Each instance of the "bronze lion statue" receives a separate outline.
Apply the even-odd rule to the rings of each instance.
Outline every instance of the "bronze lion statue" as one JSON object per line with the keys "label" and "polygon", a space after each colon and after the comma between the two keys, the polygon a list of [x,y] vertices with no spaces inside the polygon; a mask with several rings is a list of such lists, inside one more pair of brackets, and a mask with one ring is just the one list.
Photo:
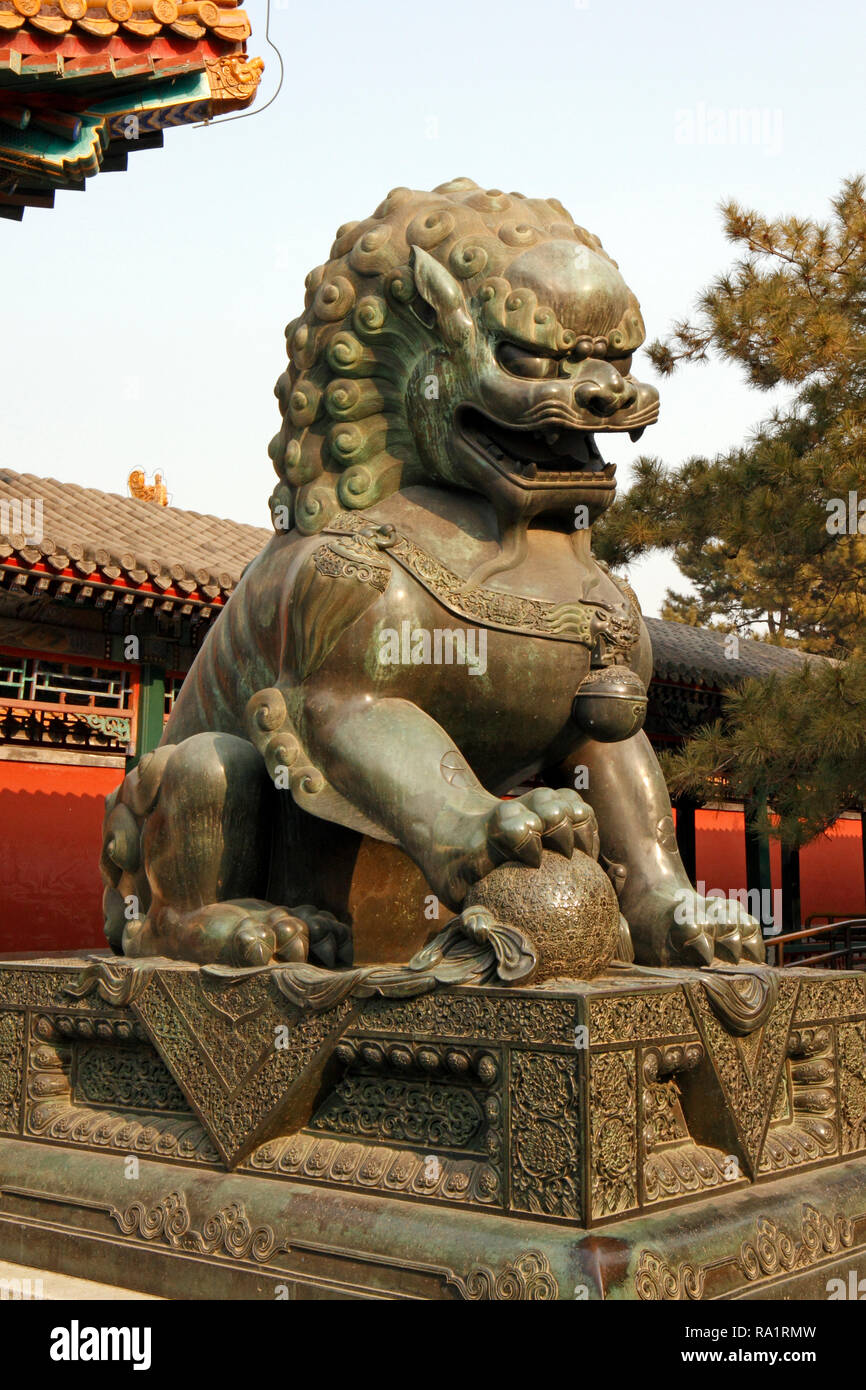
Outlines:
{"label": "bronze lion statue", "polygon": [[637,963],[666,965],[764,959],[760,928],[738,905],[706,904],[691,888],[676,850],[669,795],[642,726],[652,651],[633,593],[592,558],[591,525],[615,497],[614,466],[604,462],[598,437],[627,430],[634,439],[658,417],[658,392],[634,379],[630,363],[645,334],[638,302],[596,237],[577,225],[559,202],[488,190],[460,178],[429,193],[395,188],[369,218],[340,227],[327,263],[307,276],[304,313],[286,328],[289,365],[276,384],[283,425],[269,448],[279,481],[270,502],[276,533],[247,570],[189,672],[158,749],[144,758],[107,803],[103,860],[107,938],[115,951],[243,967],[310,959],[325,965],[408,960],[435,932],[439,906],[470,919],[466,898],[499,866],[579,853],[598,858],[614,885]]}

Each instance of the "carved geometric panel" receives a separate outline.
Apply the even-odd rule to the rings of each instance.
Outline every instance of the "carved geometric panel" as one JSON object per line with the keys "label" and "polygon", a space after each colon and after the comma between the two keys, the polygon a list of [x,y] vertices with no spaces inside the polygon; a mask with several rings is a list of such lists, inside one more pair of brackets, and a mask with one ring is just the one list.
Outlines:
{"label": "carved geometric panel", "polygon": [[[105,1020],[86,1015],[31,1013],[27,1059],[23,1135],[74,1148],[93,1148],[214,1166],[219,1158],[201,1124],[189,1113],[187,1103],[158,1057],[147,1043],[128,1044],[138,1025],[132,1019]],[[143,1053],[143,1066],[131,1073],[130,1051]],[[72,1081],[76,1072],[93,1098],[87,1100]],[[92,1060],[80,1068],[81,1054],[93,1053]],[[175,1109],[164,1108],[165,1100],[175,1103]],[[98,1044],[91,1041],[96,1034],[103,1038]],[[114,1042],[119,1032],[124,1040]],[[124,1102],[136,1100],[135,1107]]]}
{"label": "carved geometric panel", "polygon": [[281,996],[266,971],[234,979],[212,979],[198,970],[156,969],[131,1006],[144,1024],[152,1042],[229,1167],[233,1167],[254,1145],[281,1124],[283,1133],[302,1126],[309,1117],[323,1068],[337,1039],[357,1012],[357,1002],[348,999],[327,1010],[302,1013]]}
{"label": "carved geometric panel", "polygon": [[[798,972],[801,984],[794,1021],[795,1025],[830,1017],[850,1016],[866,1012],[866,974],[816,971],[803,969]],[[829,978],[838,973],[839,979]]]}
{"label": "carved geometric panel", "polygon": [[469,1087],[457,1084],[445,1084],[436,1081],[349,1073],[340,1081],[311,1122],[310,1129],[340,1135],[422,1147],[427,1153],[442,1149],[482,1153],[481,1140],[485,1119],[482,1103]]}
{"label": "carved geometric panel", "polygon": [[752,1036],[753,1042],[736,1037],[724,1027],[712,1008],[706,991],[698,983],[687,986],[705,1046],[753,1174],[758,1171],[759,1157],[776,1097],[799,987],[798,979],[788,977],[779,980],[777,1002],[765,1025]]}
{"label": "carved geometric panel", "polygon": [[590,1029],[592,1043],[611,1043],[631,1041],[648,1041],[655,1038],[669,1039],[694,1033],[695,1024],[682,987],[672,990],[645,990],[612,997],[591,997],[589,1004]]}
{"label": "carved geometric panel", "polygon": [[577,1000],[497,993],[481,991],[472,994],[435,992],[409,1000],[374,998],[364,1001],[363,1010],[353,1025],[352,1034],[372,1033],[396,1036],[459,1038],[477,1042],[513,1041],[520,1043],[545,1043],[573,1045],[574,1027],[577,1020]]}

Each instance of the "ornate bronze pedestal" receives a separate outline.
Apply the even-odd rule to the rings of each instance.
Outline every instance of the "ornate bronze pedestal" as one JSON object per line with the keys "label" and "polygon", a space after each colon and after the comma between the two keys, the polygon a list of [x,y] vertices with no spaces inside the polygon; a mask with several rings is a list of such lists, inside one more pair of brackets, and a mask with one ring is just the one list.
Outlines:
{"label": "ornate bronze pedestal", "polygon": [[0,961],[0,1257],[177,1298],[397,1297],[473,1299],[679,1299],[825,1297],[829,1279],[866,1274],[866,975],[810,970],[669,970],[616,967],[591,983],[558,982],[546,988],[451,987],[416,999],[346,999],[322,1011],[301,1010],[287,999],[274,968],[227,976],[178,962],[82,964],[81,960]]}

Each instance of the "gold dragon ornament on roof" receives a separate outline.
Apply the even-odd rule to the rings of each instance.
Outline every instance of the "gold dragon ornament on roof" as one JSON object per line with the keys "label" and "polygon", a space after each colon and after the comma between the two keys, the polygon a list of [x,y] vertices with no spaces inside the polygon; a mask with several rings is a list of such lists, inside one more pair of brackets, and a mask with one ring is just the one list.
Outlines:
{"label": "gold dragon ornament on roof", "polygon": [[154,503],[164,507],[168,505],[168,493],[161,473],[155,473],[153,484],[147,484],[143,470],[133,470],[128,477],[128,484],[130,496],[136,499]]}

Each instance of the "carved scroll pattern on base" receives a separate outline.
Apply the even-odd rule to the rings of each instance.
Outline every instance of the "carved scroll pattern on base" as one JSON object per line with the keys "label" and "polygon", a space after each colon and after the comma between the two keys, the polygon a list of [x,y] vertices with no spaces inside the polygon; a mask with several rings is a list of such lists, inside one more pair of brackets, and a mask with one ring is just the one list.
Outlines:
{"label": "carved scroll pattern on base", "polygon": [[511,1055],[511,1206],[513,1210],[581,1220],[579,1082],[577,1056],[529,1052],[514,1049]]}
{"label": "carved scroll pattern on base", "polygon": [[23,1083],[25,1013],[11,1010],[0,1011],[0,1132],[13,1134],[18,1132],[20,1118]]}
{"label": "carved scroll pattern on base", "polygon": [[767,1217],[758,1217],[752,1236],[742,1240],[736,1253],[709,1261],[699,1266],[686,1262],[675,1266],[656,1252],[647,1249],[641,1250],[634,1277],[635,1292],[641,1300],[698,1300],[711,1295],[709,1285],[711,1277],[721,1292],[729,1293],[811,1268],[827,1258],[853,1248],[855,1244],[854,1221],[839,1214],[829,1217],[807,1202],[802,1206],[799,1232],[791,1236],[775,1221]]}
{"label": "carved scroll pattern on base", "polygon": [[590,1059],[589,1101],[591,1134],[591,1210],[593,1218],[602,1218],[637,1207],[637,1125],[636,1056],[633,1050],[593,1054]]}

